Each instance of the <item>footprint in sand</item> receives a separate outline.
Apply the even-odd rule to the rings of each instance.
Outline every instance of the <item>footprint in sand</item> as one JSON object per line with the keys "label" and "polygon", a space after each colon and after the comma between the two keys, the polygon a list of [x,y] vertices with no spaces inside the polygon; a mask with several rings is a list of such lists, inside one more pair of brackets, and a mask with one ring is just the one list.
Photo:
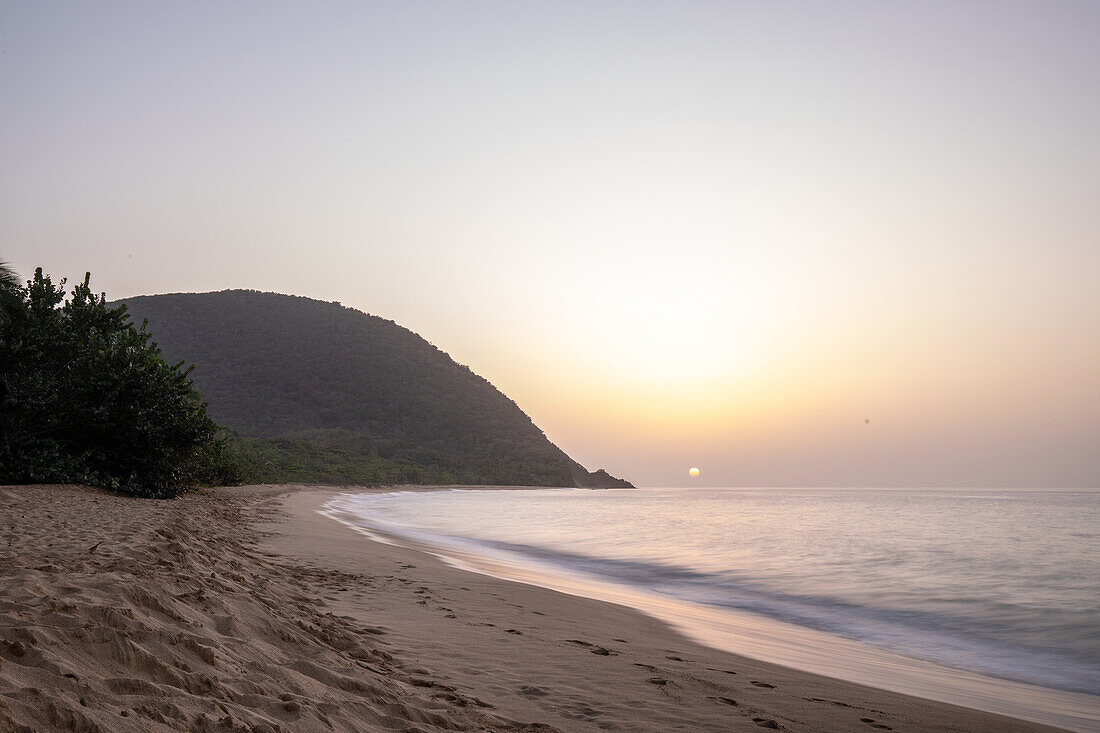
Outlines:
{"label": "footprint in sand", "polygon": [[775,685],[763,682],[757,681],[750,681],[750,684],[760,688],[773,689],[775,688]]}
{"label": "footprint in sand", "polygon": [[534,698],[545,697],[550,693],[545,690],[536,686],[522,685],[518,689],[519,694],[525,697]]}
{"label": "footprint in sand", "polygon": [[806,698],[807,701],[816,702],[823,702],[842,707],[846,707],[850,708],[854,706],[843,702],[831,700],[820,698]]}
{"label": "footprint in sand", "polygon": [[859,721],[866,724],[873,728],[880,729],[888,730],[892,730],[892,728],[883,724],[877,723],[874,719],[870,718],[861,718]]}
{"label": "footprint in sand", "polygon": [[577,639],[570,639],[566,642],[579,645],[588,648],[591,653],[600,656],[610,656],[615,654],[613,651],[593,643]]}
{"label": "footprint in sand", "polygon": [[777,721],[770,719],[766,719],[757,717],[752,720],[760,727],[770,729],[779,729],[780,727]]}
{"label": "footprint in sand", "polygon": [[714,700],[721,703],[735,707],[739,707],[739,703],[735,700],[731,698],[718,696],[720,697],[709,697],[708,699]]}

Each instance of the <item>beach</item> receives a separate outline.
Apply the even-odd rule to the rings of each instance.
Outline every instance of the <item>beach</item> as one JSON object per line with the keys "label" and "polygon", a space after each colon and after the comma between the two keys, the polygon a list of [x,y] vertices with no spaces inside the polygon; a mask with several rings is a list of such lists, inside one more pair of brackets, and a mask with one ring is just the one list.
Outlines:
{"label": "beach", "polygon": [[0,488],[0,731],[292,730],[659,731],[671,730],[912,731],[1050,731],[1054,728],[823,677],[710,649],[690,641],[661,622],[626,607],[460,570],[422,552],[372,540],[317,511],[341,488],[281,486],[204,490],[170,501],[139,500],[75,486],[11,486]]}

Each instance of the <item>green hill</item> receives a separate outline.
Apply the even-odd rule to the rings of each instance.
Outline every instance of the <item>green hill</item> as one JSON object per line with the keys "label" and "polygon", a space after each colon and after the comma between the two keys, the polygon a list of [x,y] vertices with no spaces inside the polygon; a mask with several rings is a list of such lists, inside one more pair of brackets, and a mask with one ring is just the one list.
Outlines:
{"label": "green hill", "polygon": [[389,321],[342,306],[296,296],[237,290],[212,293],[144,296],[124,300],[136,324],[145,319],[166,360],[194,362],[194,384],[209,403],[209,416],[240,436],[239,447],[267,480],[392,483],[398,482],[550,485],[555,486],[630,486],[602,471],[590,473],[550,442],[519,407],[489,383],[411,331]]}

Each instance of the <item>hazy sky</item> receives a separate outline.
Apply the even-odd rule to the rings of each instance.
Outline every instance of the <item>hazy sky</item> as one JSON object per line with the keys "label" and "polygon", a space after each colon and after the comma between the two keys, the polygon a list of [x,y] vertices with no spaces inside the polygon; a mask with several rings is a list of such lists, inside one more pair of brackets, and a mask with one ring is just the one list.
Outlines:
{"label": "hazy sky", "polygon": [[109,297],[247,287],[336,300],[411,328],[503,389],[572,457],[647,485],[1100,485],[1100,2],[593,2],[585,2],[0,3],[0,255],[27,277],[36,265],[76,279],[87,270]]}

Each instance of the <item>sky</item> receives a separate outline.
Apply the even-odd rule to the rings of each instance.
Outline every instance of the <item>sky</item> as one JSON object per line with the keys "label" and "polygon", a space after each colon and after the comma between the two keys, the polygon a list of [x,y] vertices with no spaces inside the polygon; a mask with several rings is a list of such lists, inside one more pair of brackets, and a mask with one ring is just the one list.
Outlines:
{"label": "sky", "polygon": [[499,387],[573,458],[647,486],[1100,486],[1100,2],[840,2],[347,2],[29,3],[0,0],[0,256],[27,278],[35,267],[75,280],[87,272],[108,297],[250,288],[337,301],[406,325]]}

